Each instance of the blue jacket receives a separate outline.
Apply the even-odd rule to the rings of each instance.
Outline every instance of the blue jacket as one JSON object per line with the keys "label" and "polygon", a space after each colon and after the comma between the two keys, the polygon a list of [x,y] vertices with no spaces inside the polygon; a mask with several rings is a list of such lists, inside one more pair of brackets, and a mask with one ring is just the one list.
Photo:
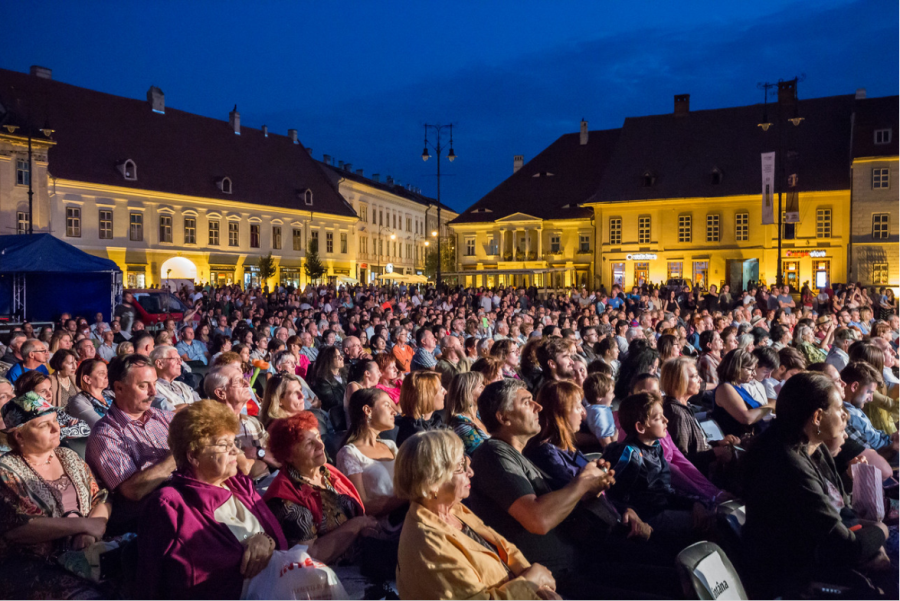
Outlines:
{"label": "blue jacket", "polygon": [[621,506],[633,507],[643,519],[652,517],[668,508],[670,498],[674,493],[671,484],[670,468],[665,458],[661,444],[658,440],[652,445],[645,445],[634,437],[630,436],[620,442],[611,443],[604,454],[604,459],[610,463],[615,471],[615,485],[609,489],[608,494],[615,503]]}

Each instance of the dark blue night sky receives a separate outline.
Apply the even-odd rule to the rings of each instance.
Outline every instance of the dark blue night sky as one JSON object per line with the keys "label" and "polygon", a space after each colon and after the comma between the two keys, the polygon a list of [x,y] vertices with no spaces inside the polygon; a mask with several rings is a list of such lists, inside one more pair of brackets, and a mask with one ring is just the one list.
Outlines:
{"label": "dark blue night sky", "polygon": [[799,87],[800,98],[852,93],[863,86],[871,97],[898,93],[898,2],[890,1],[621,2],[493,1],[469,2],[282,1],[272,2],[50,2],[6,0],[0,42],[0,67],[26,72],[32,63],[52,68],[54,80],[124,96],[143,99],[150,84],[163,88],[168,106],[225,120],[236,103],[245,127],[267,126],[278,134],[297,127],[304,145],[361,168],[421,187],[426,194],[435,195],[434,160],[421,162],[423,122],[454,122],[455,164],[443,163],[442,200],[462,211],[511,174],[514,154],[524,154],[527,161],[563,133],[575,132],[582,117],[594,130],[620,127],[625,117],[670,112],[673,94],[690,93],[692,110],[762,102],[756,83],[807,75]]}

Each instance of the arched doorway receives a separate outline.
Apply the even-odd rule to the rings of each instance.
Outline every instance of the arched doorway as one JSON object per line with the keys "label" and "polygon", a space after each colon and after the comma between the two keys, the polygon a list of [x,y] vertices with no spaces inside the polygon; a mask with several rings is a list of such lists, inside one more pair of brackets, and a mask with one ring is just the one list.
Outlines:
{"label": "arched doorway", "polygon": [[197,279],[197,269],[195,264],[187,258],[181,257],[174,257],[162,263],[160,283],[162,287],[168,288],[172,291],[176,291],[186,284],[191,288]]}

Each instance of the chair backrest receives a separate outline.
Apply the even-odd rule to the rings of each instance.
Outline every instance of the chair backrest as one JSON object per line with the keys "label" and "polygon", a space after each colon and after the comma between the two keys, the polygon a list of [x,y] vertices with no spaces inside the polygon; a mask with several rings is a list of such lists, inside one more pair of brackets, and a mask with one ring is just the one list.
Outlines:
{"label": "chair backrest", "polygon": [[732,500],[720,504],[717,511],[720,517],[724,519],[728,526],[735,535],[739,541],[742,535],[742,529],[746,520],[746,509],[744,505],[741,501]]}
{"label": "chair backrest", "polygon": [[700,425],[707,437],[707,441],[718,441],[724,439],[724,433],[716,421],[712,419],[707,419],[698,423]]}
{"label": "chair backrest", "polygon": [[714,543],[704,541],[692,545],[682,550],[676,558],[676,564],[686,598],[715,601],[732,599],[745,600],[749,598],[732,563],[722,549]]}

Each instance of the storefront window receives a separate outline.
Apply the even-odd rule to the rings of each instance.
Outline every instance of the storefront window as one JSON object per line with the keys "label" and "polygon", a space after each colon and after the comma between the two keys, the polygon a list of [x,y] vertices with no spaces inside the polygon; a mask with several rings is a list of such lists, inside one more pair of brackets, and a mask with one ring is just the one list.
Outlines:
{"label": "storefront window", "polygon": [[133,272],[129,271],[131,272],[127,272],[126,283],[127,281],[126,287],[132,289],[142,289],[146,287],[146,281],[144,272]]}
{"label": "storefront window", "polygon": [[634,262],[634,285],[639,286],[646,284],[649,280],[649,262]]}
{"label": "storefront window", "polygon": [[625,268],[625,263],[611,263],[611,285],[615,285],[624,286]]}
{"label": "storefront window", "polygon": [[694,285],[705,289],[708,285],[708,270],[709,268],[708,261],[693,261],[693,281]]}
{"label": "storefront window", "polygon": [[232,285],[234,282],[234,273],[230,270],[211,270],[210,275],[210,284],[213,286],[223,286]]}
{"label": "storefront window", "polygon": [[783,261],[783,282],[792,288],[790,289],[799,290],[798,284],[800,276],[799,261]]}
{"label": "storefront window", "polygon": [[683,278],[683,262],[679,261],[675,262],[671,261],[667,263],[667,279],[678,278]]}
{"label": "storefront window", "polygon": [[258,267],[252,266],[244,266],[244,289],[259,287],[260,285],[259,271]]}
{"label": "storefront window", "polygon": [[815,287],[819,289],[826,288],[830,288],[830,261],[817,260],[814,261],[815,281]]}
{"label": "storefront window", "polygon": [[281,268],[280,273],[280,282],[283,287],[291,286],[298,289],[300,285],[300,274],[299,270],[295,269]]}

